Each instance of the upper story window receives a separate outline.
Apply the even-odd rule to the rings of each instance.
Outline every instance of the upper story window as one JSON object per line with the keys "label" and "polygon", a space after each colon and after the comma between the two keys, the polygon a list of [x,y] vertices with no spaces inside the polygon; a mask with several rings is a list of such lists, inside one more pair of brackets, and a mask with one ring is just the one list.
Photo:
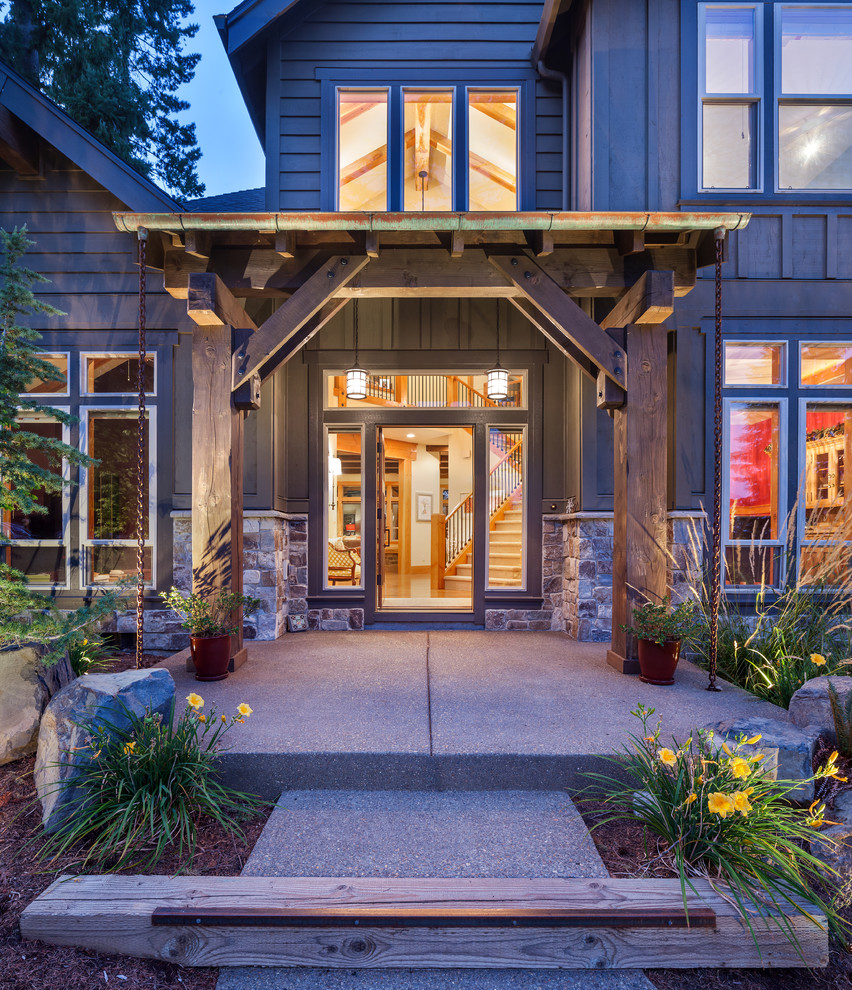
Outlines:
{"label": "upper story window", "polygon": [[518,209],[518,116],[519,90],[454,85],[434,87],[336,88],[336,170],[337,208],[344,211],[379,211],[390,210],[421,211],[513,211]]}
{"label": "upper story window", "polygon": [[707,192],[743,190],[770,192],[852,190],[852,4],[753,3],[749,4],[702,3],[698,5],[700,107],[698,189]]}

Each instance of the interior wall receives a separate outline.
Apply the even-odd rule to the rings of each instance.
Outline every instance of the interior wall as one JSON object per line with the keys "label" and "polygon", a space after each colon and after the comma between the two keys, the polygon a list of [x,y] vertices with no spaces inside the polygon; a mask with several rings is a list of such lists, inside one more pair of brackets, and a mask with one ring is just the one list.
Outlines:
{"label": "interior wall", "polygon": [[427,521],[419,521],[417,517],[417,495],[427,493],[432,495],[432,513],[439,512],[441,490],[440,485],[440,463],[439,458],[428,452],[425,444],[417,444],[417,458],[411,464],[411,567],[428,566],[431,562],[431,518]]}

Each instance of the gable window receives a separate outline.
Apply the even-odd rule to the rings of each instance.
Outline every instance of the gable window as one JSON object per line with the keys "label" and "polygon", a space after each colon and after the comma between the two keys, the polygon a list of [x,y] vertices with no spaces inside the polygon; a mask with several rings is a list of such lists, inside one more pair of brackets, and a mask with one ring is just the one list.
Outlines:
{"label": "gable window", "polygon": [[852,189],[852,4],[796,4],[757,2],[748,4],[698,3],[699,61],[698,188],[706,192],[744,190],[777,192]]}
{"label": "gable window", "polygon": [[519,209],[518,182],[518,88],[469,87],[460,85],[434,87],[394,85],[382,89],[336,87],[336,208],[343,211],[378,211],[391,210],[449,212],[454,210],[511,211]]}

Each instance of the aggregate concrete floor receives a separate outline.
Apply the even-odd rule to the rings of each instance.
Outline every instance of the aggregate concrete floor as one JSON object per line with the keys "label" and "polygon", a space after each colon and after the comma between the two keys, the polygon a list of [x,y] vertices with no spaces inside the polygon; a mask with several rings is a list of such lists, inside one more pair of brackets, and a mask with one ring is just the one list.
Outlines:
{"label": "aggregate concrete floor", "polygon": [[[608,874],[576,809],[564,792],[472,792],[329,791],[286,791],[276,806],[242,874],[259,876],[502,877],[604,877]],[[236,967],[221,970],[216,990],[446,990],[653,990],[641,970],[601,971],[578,970],[400,969],[374,970]]]}
{"label": "aggregate concrete floor", "polygon": [[639,726],[629,712],[641,702],[663,717],[663,732],[685,738],[693,727],[746,713],[787,720],[787,713],[721,681],[722,693],[706,692],[707,674],[684,660],[679,663],[674,686],[662,687],[641,683],[637,677],[620,674],[606,663],[606,644],[579,643],[560,633],[461,631],[292,633],[275,642],[248,643],[248,662],[223,682],[200,683],[185,669],[186,651],[163,661],[175,678],[179,699],[195,690],[221,711],[232,712],[239,702],[249,702],[255,714],[229,734],[228,747],[231,753],[326,753],[447,755],[528,754],[567,756],[614,753]]}

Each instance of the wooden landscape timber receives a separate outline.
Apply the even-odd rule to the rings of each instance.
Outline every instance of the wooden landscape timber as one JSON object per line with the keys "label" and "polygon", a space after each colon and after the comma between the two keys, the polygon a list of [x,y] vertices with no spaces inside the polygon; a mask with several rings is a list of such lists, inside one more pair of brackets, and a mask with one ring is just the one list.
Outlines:
{"label": "wooden landscape timber", "polygon": [[810,917],[791,906],[783,917],[764,908],[749,915],[755,939],[730,898],[714,891],[707,881],[694,880],[685,911],[678,879],[456,879],[200,877],[112,876],[61,877],[26,907],[20,920],[23,938],[160,960],[187,966],[319,966],[333,968],[445,968],[468,967],[549,969],[822,967],[829,963],[825,918],[805,905]]}

